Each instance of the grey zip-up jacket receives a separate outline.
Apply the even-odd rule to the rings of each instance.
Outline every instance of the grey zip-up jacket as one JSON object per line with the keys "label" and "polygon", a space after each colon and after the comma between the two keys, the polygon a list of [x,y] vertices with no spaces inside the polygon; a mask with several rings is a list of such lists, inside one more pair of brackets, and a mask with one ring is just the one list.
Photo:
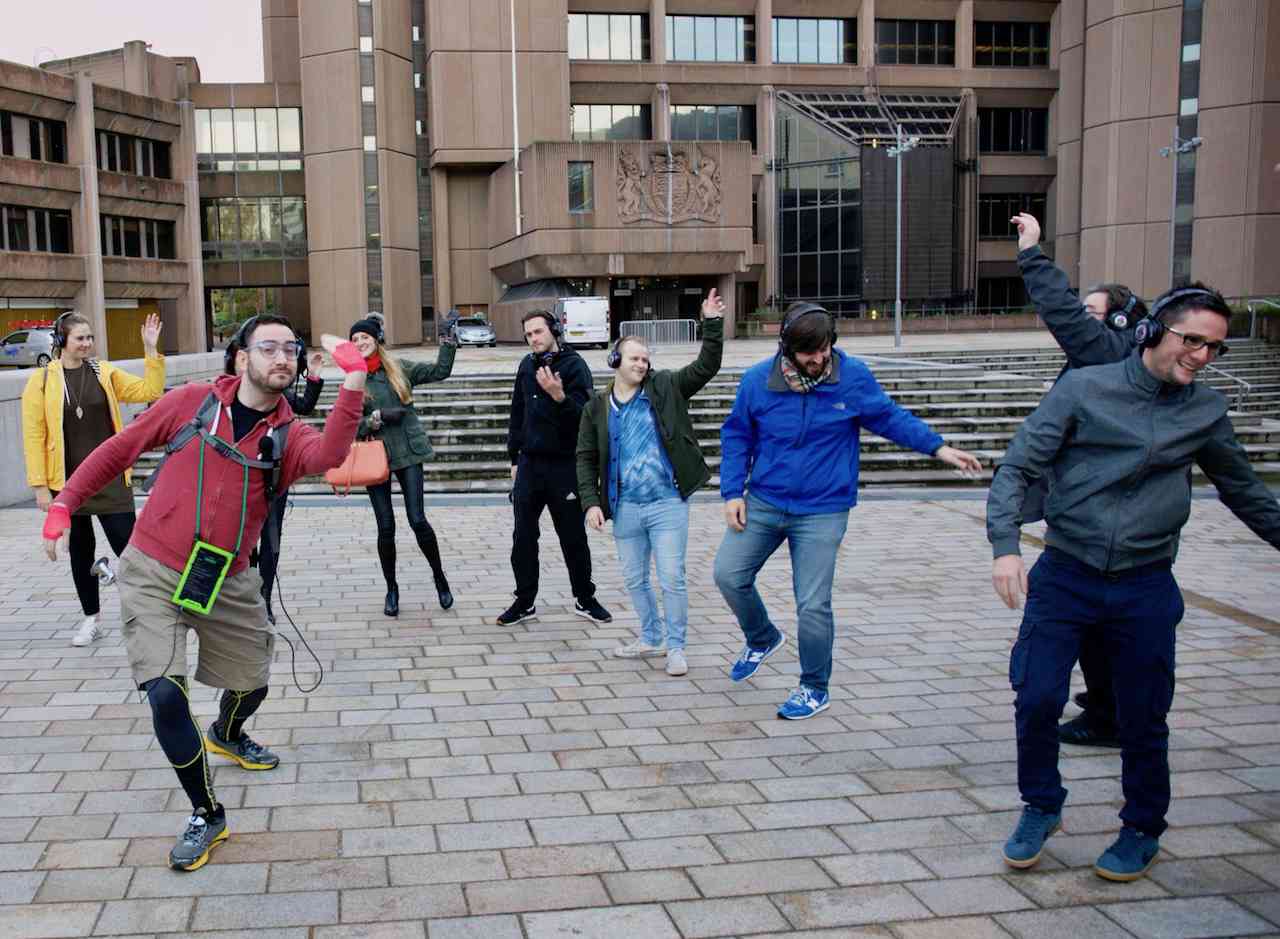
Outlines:
{"label": "grey zip-up jacket", "polygon": [[1223,395],[1203,384],[1166,385],[1150,373],[1137,352],[1118,363],[1068,371],[1021,426],[988,493],[987,527],[994,557],[1019,553],[1021,513],[1026,488],[1050,467],[1056,479],[1046,507],[1048,544],[1103,572],[1116,572],[1175,557],[1179,533],[1189,516],[1191,504],[1190,465],[1197,462],[1218,490],[1222,502],[1260,537],[1280,549],[1280,504],[1254,472],[1234,434]]}

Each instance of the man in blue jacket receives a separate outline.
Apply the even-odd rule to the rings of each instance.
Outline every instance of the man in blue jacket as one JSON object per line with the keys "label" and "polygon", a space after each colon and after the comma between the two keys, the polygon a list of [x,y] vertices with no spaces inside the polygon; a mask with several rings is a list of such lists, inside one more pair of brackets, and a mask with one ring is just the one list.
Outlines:
{"label": "man in blue jacket", "polygon": [[831,597],[837,551],[846,529],[849,510],[857,501],[860,431],[863,426],[899,444],[933,456],[967,474],[977,474],[982,466],[975,456],[950,447],[922,421],[891,401],[864,363],[836,349],[835,319],[816,303],[794,303],[782,321],[778,354],[750,368],[741,380],[731,413],[722,428],[721,492],[728,528],[715,562],[715,580],[745,635],[746,646],[729,674],[734,681],[746,680],[786,639],[773,623],[754,584],[757,573],[783,542],[789,543],[798,616],[800,684],[778,710],[778,717],[795,720],[811,717],[828,707],[834,631]]}

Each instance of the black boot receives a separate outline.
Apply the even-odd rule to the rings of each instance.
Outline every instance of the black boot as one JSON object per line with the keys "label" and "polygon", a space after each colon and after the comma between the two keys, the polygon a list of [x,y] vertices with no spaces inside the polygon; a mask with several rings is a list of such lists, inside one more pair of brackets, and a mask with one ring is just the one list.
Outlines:
{"label": "black boot", "polygon": [[384,608],[384,615],[391,617],[398,617],[399,607],[399,596],[398,585],[393,585],[387,590]]}
{"label": "black boot", "polygon": [[443,610],[448,610],[454,605],[454,597],[451,591],[446,577],[442,573],[435,577],[435,585],[437,590],[440,605]]}

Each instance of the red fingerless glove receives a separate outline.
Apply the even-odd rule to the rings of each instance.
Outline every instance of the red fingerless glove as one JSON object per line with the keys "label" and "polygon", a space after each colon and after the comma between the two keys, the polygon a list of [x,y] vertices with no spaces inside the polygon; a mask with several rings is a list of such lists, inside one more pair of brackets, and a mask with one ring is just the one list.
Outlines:
{"label": "red fingerless glove", "polygon": [[48,540],[57,540],[70,526],[71,521],[69,511],[66,506],[55,501],[50,505],[43,528],[43,539]]}
{"label": "red fingerless glove", "polygon": [[336,365],[346,373],[361,372],[368,372],[368,367],[366,361],[352,341],[345,341],[338,344],[332,352],[332,357]]}

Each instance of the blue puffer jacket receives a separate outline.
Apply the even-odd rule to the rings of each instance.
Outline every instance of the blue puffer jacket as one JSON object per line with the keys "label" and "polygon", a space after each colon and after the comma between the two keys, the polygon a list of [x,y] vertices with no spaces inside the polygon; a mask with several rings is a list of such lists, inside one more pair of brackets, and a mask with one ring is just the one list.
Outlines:
{"label": "blue puffer jacket", "polygon": [[860,433],[862,426],[905,447],[930,455],[944,445],[943,439],[918,418],[892,401],[863,362],[834,348],[831,376],[809,394],[790,391],[781,373],[780,356],[757,364],[743,374],[732,411],[722,428],[721,496],[726,500],[743,497],[744,490],[791,514],[817,514],[845,511],[857,503]]}

